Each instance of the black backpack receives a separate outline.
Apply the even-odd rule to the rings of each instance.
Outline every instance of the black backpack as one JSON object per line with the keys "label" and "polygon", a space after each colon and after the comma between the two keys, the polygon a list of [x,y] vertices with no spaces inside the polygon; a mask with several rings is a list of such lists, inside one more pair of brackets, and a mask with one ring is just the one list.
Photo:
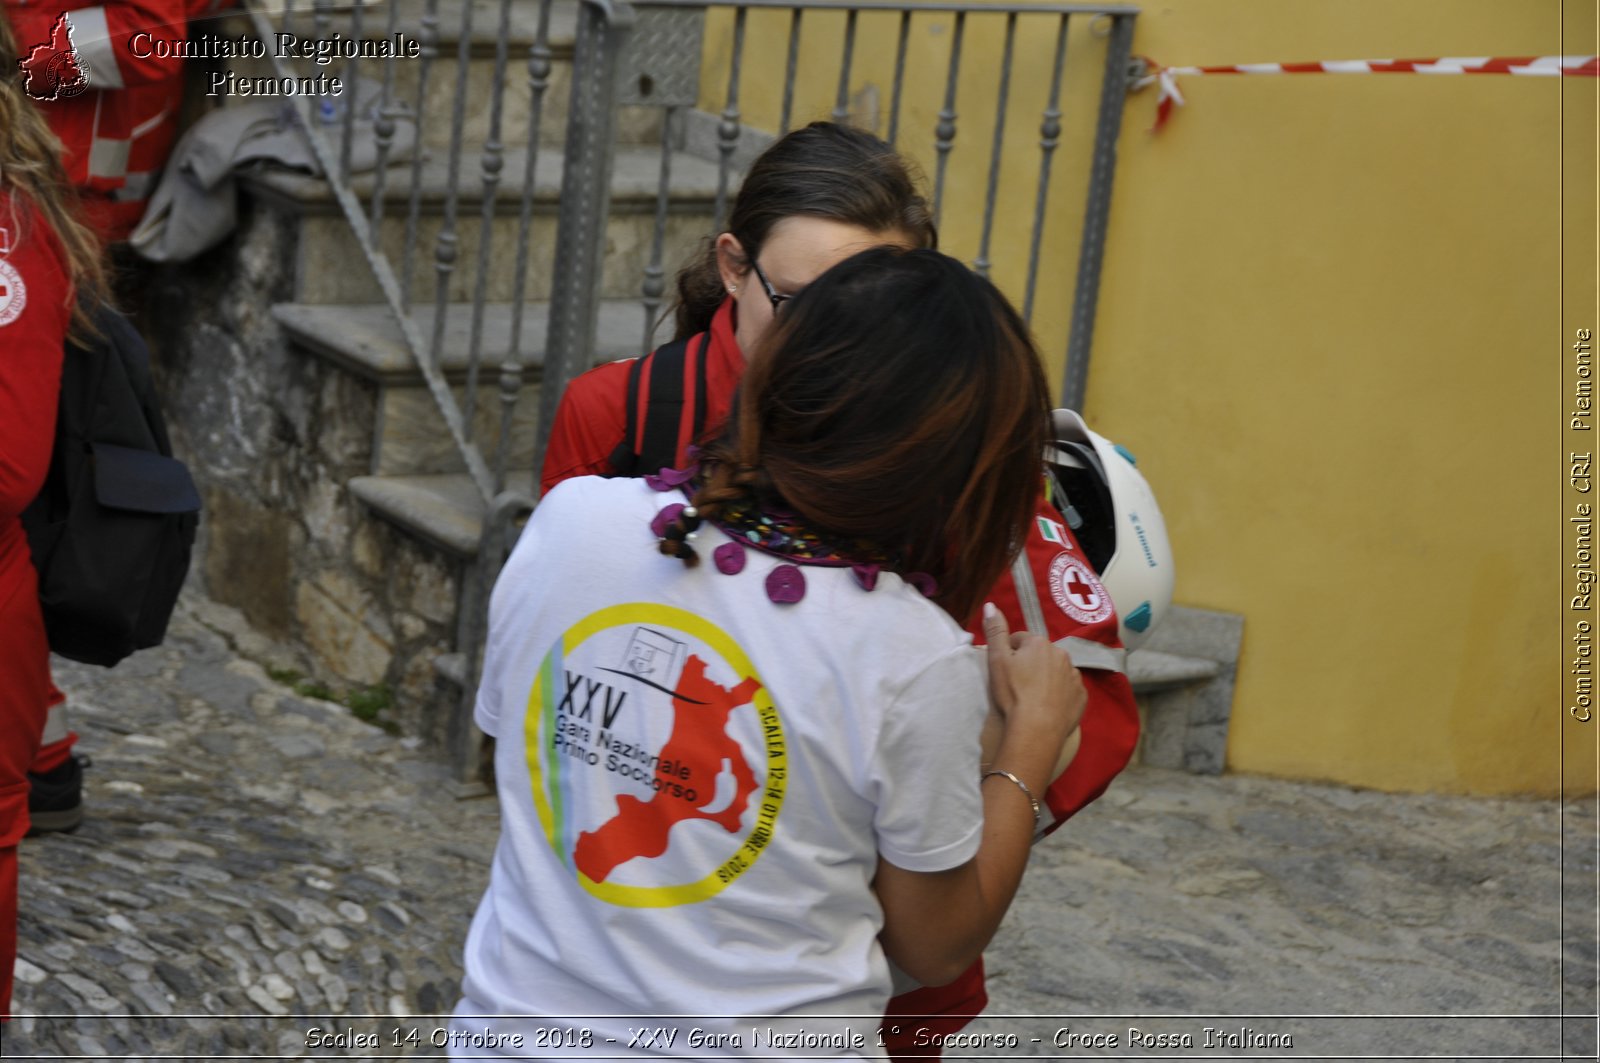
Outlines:
{"label": "black backpack", "polygon": [[100,337],[65,346],[57,426],[50,466],[41,493],[21,515],[39,577],[39,595],[51,651],[70,659],[110,667],[134,651],[161,643],[188,569],[199,516],[200,496],[185,464],[175,459],[150,375],[148,347],[129,321],[107,306],[92,317]]}
{"label": "black backpack", "polygon": [[[707,404],[706,350],[710,339],[707,333],[695,353],[691,354],[688,340],[680,340],[664,345],[647,356],[636,359],[630,368],[626,392],[626,424],[624,438],[608,458],[614,476],[627,477],[644,476],[675,465],[680,445],[694,442],[704,432]],[[689,439],[680,439],[683,408],[688,397],[685,392],[686,360],[693,357],[694,390]],[[642,422],[638,420],[640,381],[647,361],[650,367],[647,402]]]}

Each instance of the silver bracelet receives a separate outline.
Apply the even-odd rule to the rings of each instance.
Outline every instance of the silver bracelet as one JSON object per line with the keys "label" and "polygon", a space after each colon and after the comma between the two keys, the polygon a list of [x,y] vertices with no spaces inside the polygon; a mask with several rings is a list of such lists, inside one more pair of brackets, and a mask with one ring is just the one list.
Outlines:
{"label": "silver bracelet", "polygon": [[1035,827],[1039,826],[1042,816],[1040,804],[1029,787],[1017,776],[1007,770],[995,769],[984,772],[979,783],[992,776],[1001,776],[1007,778],[1018,787],[1030,803],[1035,821]]}

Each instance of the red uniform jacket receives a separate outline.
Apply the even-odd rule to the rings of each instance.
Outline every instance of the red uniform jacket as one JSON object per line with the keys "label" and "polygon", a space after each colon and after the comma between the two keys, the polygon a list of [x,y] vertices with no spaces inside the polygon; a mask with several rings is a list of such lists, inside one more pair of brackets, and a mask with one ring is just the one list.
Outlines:
{"label": "red uniform jacket", "polygon": [[41,216],[27,202],[0,190],[0,602],[15,592],[23,571],[31,568],[31,559],[19,514],[38,495],[47,471],[53,444],[64,340],[72,312],[71,289],[59,245]]}
{"label": "red uniform jacket", "polygon": [[[11,23],[22,58],[26,87],[64,145],[68,180],[85,195],[85,215],[106,240],[123,239],[138,219],[132,208],[119,203],[128,176],[134,143],[177,119],[157,97],[169,97],[181,76],[182,62],[166,44],[187,39],[185,0],[0,0],[0,7]],[[59,18],[67,11],[71,38],[64,38]]]}
{"label": "red uniform jacket", "polygon": [[[164,78],[143,79],[129,87],[130,137],[124,183],[100,208],[98,224],[103,236],[109,241],[126,240],[142,218],[177,139],[184,94],[185,75],[180,67]],[[221,11],[235,6],[235,0],[184,0],[183,6],[191,23],[213,18]],[[187,36],[187,27],[174,27],[172,37]]]}
{"label": "red uniform jacket", "polygon": [[[1069,530],[1041,495],[1039,513],[1025,549],[1041,605],[1048,636],[1055,641],[1066,640],[1082,670],[1088,694],[1079,750],[1068,770],[1052,784],[1043,798],[1051,817],[1043,832],[1047,833],[1099,796],[1129,761],[1140,727],[1131,687],[1119,666],[1121,656],[1117,620],[1108,598]],[[541,476],[542,491],[572,476],[614,473],[608,458],[624,436],[626,389],[630,360],[597,367],[573,380],[558,406]],[[889,1001],[884,1041],[893,1057],[928,1055],[928,1049],[914,1047],[911,1038],[917,1029],[947,1033],[960,1028],[987,1003],[981,961],[950,985],[919,989]],[[707,352],[707,425],[712,432],[725,420],[745,362],[734,337],[733,300],[727,299],[713,318]],[[989,597],[1004,614],[1012,630],[1027,629],[1014,581],[1008,573]],[[966,624],[979,644],[983,643],[980,617]],[[936,1021],[895,1021],[898,1016],[952,1016]],[[685,439],[691,418],[686,402],[681,440]],[[648,396],[647,381],[640,381],[640,403]],[[702,340],[690,341],[690,351],[698,351]],[[692,372],[693,359],[686,359],[685,374]],[[691,381],[685,380],[685,394],[693,394]],[[679,465],[686,460],[680,448]]]}
{"label": "red uniform jacket", "polygon": [[43,485],[52,451],[65,335],[71,317],[71,286],[59,243],[32,205],[12,195],[0,183],[0,1018],[8,1017],[16,946],[17,906],[17,845],[29,825],[27,772],[33,761],[53,691],[48,671],[48,651],[30,551],[19,516]]}
{"label": "red uniform jacket", "polygon": [[[19,515],[38,493],[47,473],[53,447],[64,341],[71,315],[71,288],[59,243],[32,205],[0,189],[0,851],[17,843],[27,825],[27,771],[31,765],[52,691],[31,555]],[[10,966],[4,939],[10,928],[0,924],[0,961],[8,975]]]}

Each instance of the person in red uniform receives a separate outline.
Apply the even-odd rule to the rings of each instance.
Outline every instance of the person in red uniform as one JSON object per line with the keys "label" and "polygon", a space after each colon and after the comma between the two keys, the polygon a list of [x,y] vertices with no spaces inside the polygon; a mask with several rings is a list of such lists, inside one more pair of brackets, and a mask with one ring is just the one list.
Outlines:
{"label": "person in red uniform", "polygon": [[[123,185],[111,194],[101,235],[112,242],[126,241],[139,223],[160,180],[178,136],[184,102],[186,78],[182,68],[174,66],[166,76],[140,71],[128,88],[130,115],[130,139]],[[168,35],[174,40],[188,39],[191,24],[207,21],[236,6],[236,0],[184,0],[182,7],[189,23],[172,27]]]}
{"label": "person in red uniform", "polygon": [[80,194],[84,215],[106,244],[126,239],[144,211],[139,189],[129,192],[130,153],[139,149],[141,170],[152,167],[151,146],[169,146],[177,115],[170,98],[181,83],[182,60],[157,43],[185,41],[190,4],[184,0],[0,0],[0,9],[10,21],[25,69],[25,91],[35,100],[64,146],[67,180]]}
{"label": "person in red uniform", "polygon": [[[104,246],[124,241],[143,215],[145,203],[174,140],[182,85],[182,63],[167,46],[187,39],[186,17],[214,10],[208,0],[0,0],[0,19],[9,22],[18,48],[7,72],[19,72],[18,90],[42,113],[58,139],[66,181],[76,191],[79,211]],[[47,687],[48,713],[43,743],[32,768],[34,832],[75,829],[82,817],[82,760],[71,753],[78,736],[68,729],[63,695],[52,683]]]}
{"label": "person in red uniform", "polygon": [[33,564],[19,515],[40,491],[52,451],[64,341],[76,318],[77,297],[94,298],[104,287],[97,240],[70,212],[70,191],[60,163],[61,146],[23,91],[16,43],[5,20],[0,18],[0,1014],[8,1018],[16,947],[17,891],[17,845],[29,826],[27,773],[35,758],[48,704],[59,697],[49,680],[48,653]]}
{"label": "person in red uniform", "polygon": [[[676,338],[688,340],[676,467],[686,464],[686,447],[724,422],[750,351],[787,300],[835,263],[872,246],[932,247],[936,240],[930,213],[903,160],[881,139],[847,126],[818,122],[780,138],[755,162],[744,181],[723,232],[677,277]],[[1039,596],[1047,636],[1070,651],[1088,690],[1077,752],[1043,797],[1047,813],[1039,835],[1047,834],[1099,796],[1128,762],[1138,737],[1138,717],[1130,684],[1122,670],[1117,618],[1092,574],[1082,586],[1054,587],[1063,555],[1084,557],[1071,532],[1041,496],[1039,515],[1023,554]],[[574,379],[558,406],[541,473],[542,492],[573,476],[651,474],[657,470],[619,468],[616,463],[630,418],[626,407],[632,359],[599,366]],[[890,1000],[883,1026],[883,1042],[894,1059],[936,1058],[938,1037],[959,1031],[988,1003],[981,960],[947,986],[914,988]],[[1017,587],[1009,574],[989,595],[1014,631],[1026,627]],[[636,394],[641,418],[657,351],[644,362]],[[967,624],[979,644],[984,641],[981,617]],[[1073,565],[1074,574],[1089,573],[1088,565]]]}

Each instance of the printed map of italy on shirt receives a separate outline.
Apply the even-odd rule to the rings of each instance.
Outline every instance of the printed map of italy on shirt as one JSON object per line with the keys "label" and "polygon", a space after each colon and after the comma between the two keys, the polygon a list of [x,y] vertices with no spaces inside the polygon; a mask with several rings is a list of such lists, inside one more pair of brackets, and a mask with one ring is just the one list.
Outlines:
{"label": "printed map of italy on shirt", "polygon": [[715,895],[753,866],[774,835],[787,778],[786,750],[780,716],[759,676],[737,644],[717,627],[692,613],[663,605],[636,603],[602,609],[574,625],[543,657],[529,695],[524,736],[534,803],[551,846],[591,895],[617,905],[653,907],[690,903]]}
{"label": "printed map of italy on shirt", "polygon": [[671,735],[658,753],[658,774],[664,770],[682,781],[715,780],[723,763],[730,766],[734,781],[733,799],[718,811],[708,811],[667,788],[657,790],[648,802],[626,793],[617,797],[618,813],[594,832],[580,834],[574,853],[575,866],[595,882],[602,882],[617,865],[636,857],[656,857],[665,852],[671,827],[682,819],[701,818],[717,823],[731,834],[738,829],[746,803],[758,786],[741,750],[726,731],[731,711],[748,703],[761,684],[749,677],[730,691],[705,679],[705,661],[690,655],[672,699],[674,719]]}

